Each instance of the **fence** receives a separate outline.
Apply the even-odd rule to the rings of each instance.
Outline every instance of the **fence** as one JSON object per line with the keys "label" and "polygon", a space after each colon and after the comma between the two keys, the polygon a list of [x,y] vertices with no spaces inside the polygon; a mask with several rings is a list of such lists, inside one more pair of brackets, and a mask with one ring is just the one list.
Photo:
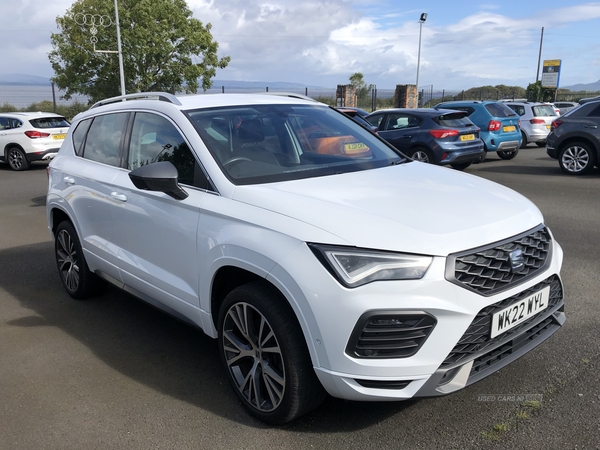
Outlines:
{"label": "fence", "polygon": [[[84,96],[74,96],[69,100],[62,99],[64,92],[53,88],[52,84],[46,85],[0,85],[0,105],[11,105],[19,109],[23,109],[46,100],[54,103],[55,110],[57,105],[88,104],[88,98]],[[526,98],[527,94],[524,89],[516,90],[501,90],[494,88],[478,88],[460,91],[434,89],[434,85],[420,86],[419,96],[421,106],[430,107],[443,101],[458,100],[492,100]],[[308,96],[336,107],[336,88],[318,88],[308,87],[295,89],[265,86],[241,87],[214,86],[204,94],[222,93],[288,92]],[[358,99],[358,107],[371,111],[370,110],[394,107],[393,100],[396,89],[380,89],[374,88],[365,96]],[[577,101],[582,98],[600,95],[600,92],[581,91],[577,92],[563,91],[559,90],[556,97],[556,101]]]}

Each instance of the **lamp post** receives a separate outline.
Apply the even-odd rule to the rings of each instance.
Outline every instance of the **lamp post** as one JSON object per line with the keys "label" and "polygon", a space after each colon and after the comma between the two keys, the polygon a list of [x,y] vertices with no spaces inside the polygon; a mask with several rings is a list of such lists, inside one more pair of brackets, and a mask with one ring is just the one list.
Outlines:
{"label": "lamp post", "polygon": [[418,50],[417,71],[416,79],[417,99],[417,106],[420,106],[419,91],[419,80],[420,60],[421,46],[422,26],[425,21],[426,21],[427,17],[427,13],[422,13],[419,20],[420,27],[419,38]]}

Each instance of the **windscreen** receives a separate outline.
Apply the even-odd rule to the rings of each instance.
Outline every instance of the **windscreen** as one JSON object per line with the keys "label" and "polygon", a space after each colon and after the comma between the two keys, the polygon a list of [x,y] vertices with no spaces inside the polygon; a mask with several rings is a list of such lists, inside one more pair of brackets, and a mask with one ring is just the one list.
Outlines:
{"label": "windscreen", "polygon": [[348,117],[326,106],[316,105],[254,105],[201,109],[186,112],[207,147],[228,178],[236,185],[254,184],[330,175],[376,168],[400,162],[403,158],[397,151]]}
{"label": "windscreen", "polygon": [[39,117],[41,118],[30,119],[29,121],[34,128],[43,129],[52,128],[69,127],[70,125],[68,121],[63,117]]}
{"label": "windscreen", "polygon": [[443,114],[432,119],[441,126],[454,128],[469,127],[474,126],[470,119],[467,118],[467,113],[462,111],[460,112],[456,112]]}
{"label": "windscreen", "polygon": [[532,107],[533,115],[537,117],[538,116],[557,116],[557,115],[552,105],[538,105]]}
{"label": "windscreen", "polygon": [[515,116],[516,118],[517,114],[513,110],[504,104],[500,103],[490,103],[485,105],[486,110],[494,117],[503,118]]}

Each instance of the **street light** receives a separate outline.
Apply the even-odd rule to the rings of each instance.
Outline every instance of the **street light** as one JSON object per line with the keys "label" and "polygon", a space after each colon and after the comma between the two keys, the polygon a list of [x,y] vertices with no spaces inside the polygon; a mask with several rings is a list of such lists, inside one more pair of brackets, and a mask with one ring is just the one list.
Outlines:
{"label": "street light", "polygon": [[422,13],[419,20],[420,27],[419,38],[418,50],[417,73],[416,79],[417,99],[417,106],[420,106],[419,95],[419,80],[420,60],[421,46],[422,26],[425,21],[426,21],[427,17],[427,13]]}

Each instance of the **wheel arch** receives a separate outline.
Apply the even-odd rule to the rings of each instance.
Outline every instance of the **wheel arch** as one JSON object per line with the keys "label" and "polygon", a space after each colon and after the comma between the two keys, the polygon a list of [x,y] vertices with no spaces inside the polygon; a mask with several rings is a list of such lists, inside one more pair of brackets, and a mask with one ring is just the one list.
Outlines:
{"label": "wheel arch", "polygon": [[204,332],[213,337],[217,337],[217,327],[220,309],[227,295],[236,288],[242,285],[258,281],[270,286],[279,297],[281,301],[288,304],[304,337],[313,365],[318,367],[329,360],[322,347],[318,348],[315,345],[316,336],[320,336],[316,320],[311,309],[300,288],[295,282],[292,276],[280,266],[276,267],[273,273],[263,273],[255,268],[245,267],[245,265],[230,262],[221,266],[214,272],[210,290],[210,311],[208,315],[212,323],[203,325]]}
{"label": "wheel arch", "polygon": [[572,135],[565,139],[561,142],[557,149],[557,156],[569,145],[578,142],[586,144],[590,146],[595,152],[596,160],[595,164],[600,164],[600,147],[591,139],[587,136],[583,135]]}

